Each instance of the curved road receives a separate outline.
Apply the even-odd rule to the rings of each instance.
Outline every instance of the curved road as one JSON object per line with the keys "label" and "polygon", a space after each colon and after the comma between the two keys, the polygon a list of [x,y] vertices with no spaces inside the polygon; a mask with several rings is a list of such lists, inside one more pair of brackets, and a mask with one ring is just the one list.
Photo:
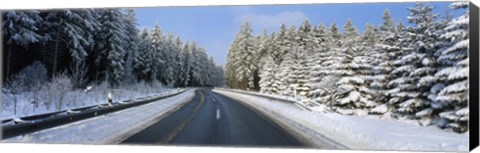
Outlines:
{"label": "curved road", "polygon": [[128,144],[164,144],[187,145],[231,146],[253,146],[266,147],[270,146],[283,147],[304,147],[306,146],[277,125],[255,112],[236,101],[227,97],[212,92],[208,89],[198,89],[194,98],[180,109],[167,117],[126,139],[121,143]]}

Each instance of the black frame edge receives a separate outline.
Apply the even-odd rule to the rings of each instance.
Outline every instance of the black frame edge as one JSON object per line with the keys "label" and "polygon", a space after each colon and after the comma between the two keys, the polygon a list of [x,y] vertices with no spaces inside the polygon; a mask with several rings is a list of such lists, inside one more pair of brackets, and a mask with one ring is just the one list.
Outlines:
{"label": "black frame edge", "polygon": [[470,114],[469,125],[469,140],[470,142],[469,147],[470,151],[478,147],[479,143],[479,93],[479,37],[479,8],[474,3],[470,2],[469,7],[469,45],[470,43],[469,50],[469,56],[470,60],[469,73],[469,84],[470,88],[469,95],[469,109]]}
{"label": "black frame edge", "polygon": [[[4,78],[3,77],[4,72],[3,62],[5,58],[3,55],[4,54],[3,47],[3,30],[2,32],[3,27],[0,27],[0,59],[0,88],[3,88],[3,82]],[[3,17],[4,11],[0,10],[0,23],[3,23]],[[1,138],[3,134],[1,126],[1,122],[0,124],[0,138]],[[0,99],[0,106],[3,102],[2,99],[1,101]],[[4,95],[0,94],[0,98]],[[0,109],[0,115],[1,113],[2,109],[1,111]]]}

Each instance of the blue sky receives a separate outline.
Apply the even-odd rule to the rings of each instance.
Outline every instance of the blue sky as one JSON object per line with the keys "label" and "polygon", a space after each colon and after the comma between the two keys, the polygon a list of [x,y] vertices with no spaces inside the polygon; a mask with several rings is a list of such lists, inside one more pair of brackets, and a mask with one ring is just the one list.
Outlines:
{"label": "blue sky", "polygon": [[[135,9],[138,22],[140,28],[150,28],[158,23],[165,34],[169,32],[181,37],[183,41],[194,41],[200,46],[206,49],[208,54],[213,57],[218,64],[225,65],[226,59],[227,51],[236,34],[239,30],[240,24],[245,20],[249,21],[255,34],[261,34],[264,28],[270,32],[278,30],[281,23],[298,26],[307,18],[312,24],[317,25],[321,23],[328,25],[335,21],[340,28],[344,24],[347,18],[351,19],[358,31],[362,32],[366,23],[377,25],[381,24],[384,9],[389,9],[392,17],[395,21],[401,21],[406,24],[405,18],[408,14],[407,7],[414,7],[416,3],[358,3],[356,4],[321,4],[299,5],[268,5],[246,6],[220,6],[198,7],[172,7],[138,8]],[[433,2],[428,4],[435,7],[434,12],[443,15],[450,2]]]}

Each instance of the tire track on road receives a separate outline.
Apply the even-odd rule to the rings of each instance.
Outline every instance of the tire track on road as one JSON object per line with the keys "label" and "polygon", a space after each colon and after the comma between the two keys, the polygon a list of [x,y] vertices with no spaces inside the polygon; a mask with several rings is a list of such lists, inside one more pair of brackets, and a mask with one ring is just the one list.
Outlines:
{"label": "tire track on road", "polygon": [[167,136],[162,139],[159,143],[164,143],[162,144],[168,143],[175,139],[176,136],[190,123],[194,116],[193,116],[199,109],[204,103],[205,101],[205,95],[203,91],[204,90],[200,91],[201,96],[201,100],[200,101],[196,106],[192,112],[191,112],[189,117],[185,120],[178,126],[173,129]]}

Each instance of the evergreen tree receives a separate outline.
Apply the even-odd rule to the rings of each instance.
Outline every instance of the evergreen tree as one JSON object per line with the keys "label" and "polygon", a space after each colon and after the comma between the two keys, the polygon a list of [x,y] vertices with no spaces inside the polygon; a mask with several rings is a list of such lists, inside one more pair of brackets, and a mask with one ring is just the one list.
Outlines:
{"label": "evergreen tree", "polygon": [[437,37],[435,34],[435,27],[434,23],[437,15],[432,13],[432,9],[429,5],[425,6],[421,3],[417,3],[416,7],[412,7],[408,8],[410,14],[407,18],[412,25],[407,30],[407,36],[406,41],[409,45],[403,48],[407,54],[394,63],[399,66],[391,72],[397,77],[389,83],[395,87],[388,93],[399,103],[394,103],[397,107],[396,112],[405,117],[414,119],[419,118],[423,118],[422,125],[428,125],[432,122],[430,116],[434,110],[429,107],[430,101],[426,98],[430,93],[430,88],[437,79],[433,76],[436,70],[434,67],[436,63],[434,56],[435,50],[435,41]]}
{"label": "evergreen tree", "polygon": [[31,44],[40,42],[44,41],[49,38],[43,35],[38,33],[39,25],[43,20],[39,15],[39,11],[8,11],[3,13],[2,32],[4,42],[6,48],[4,53],[5,57],[5,65],[6,69],[4,69],[5,77],[9,77],[12,73],[12,69],[11,69],[14,64],[15,50],[17,46],[28,48]]}
{"label": "evergreen tree", "polygon": [[181,41],[180,37],[177,36],[175,40],[174,48],[176,56],[174,60],[175,64],[174,65],[174,76],[176,77],[175,82],[175,86],[179,87],[182,86],[183,86],[183,82],[185,81],[185,65],[184,63],[185,59],[185,55],[183,49],[183,44]]}
{"label": "evergreen tree", "polygon": [[315,28],[313,32],[314,42],[317,43],[318,48],[315,48],[315,53],[310,57],[313,57],[310,62],[312,63],[310,70],[309,81],[311,90],[309,95],[314,99],[320,96],[325,94],[326,91],[324,91],[323,86],[321,82],[324,76],[324,74],[322,74],[321,70],[324,69],[323,63],[326,59],[325,58],[329,55],[327,55],[330,50],[330,48],[327,42],[328,38],[327,30],[325,26],[322,24]]}
{"label": "evergreen tree", "polygon": [[197,47],[196,42],[193,41],[190,45],[190,51],[189,56],[191,57],[190,68],[191,66],[190,73],[191,78],[190,81],[190,85],[193,86],[202,86],[203,81],[202,79],[201,72],[203,71],[202,67],[203,68],[201,61],[202,57],[200,49]]}
{"label": "evergreen tree", "polygon": [[[390,98],[386,92],[391,88],[388,84],[392,78],[391,71],[395,68],[393,62],[398,60],[400,48],[400,38],[399,31],[396,26],[394,22],[391,18],[388,10],[384,10],[383,22],[379,29],[379,43],[375,46],[374,51],[373,58],[379,60],[372,62],[372,65],[377,65],[373,67],[373,75],[374,75],[371,79],[370,88],[373,92],[374,101],[377,102],[377,106],[371,110],[371,113],[380,114],[388,113],[386,111],[392,111],[390,105],[387,103]],[[388,117],[388,115],[385,116]]]}
{"label": "evergreen tree", "polygon": [[197,58],[195,60],[197,64],[196,64],[194,68],[197,78],[198,79],[196,79],[199,86],[208,86],[208,80],[210,79],[208,75],[209,70],[208,69],[208,57],[206,53],[204,48],[200,47],[196,50],[197,52],[195,57]]}
{"label": "evergreen tree", "polygon": [[152,30],[150,32],[150,36],[152,48],[152,55],[149,62],[152,66],[151,75],[152,80],[156,80],[164,83],[164,76],[165,68],[164,64],[166,60],[164,59],[166,58],[164,52],[165,39],[163,33],[157,23]]}
{"label": "evergreen tree", "polygon": [[264,52],[265,54],[261,60],[264,64],[262,64],[260,68],[261,68],[259,76],[260,76],[259,84],[260,88],[260,92],[264,93],[275,94],[279,91],[276,87],[275,82],[279,79],[275,77],[276,72],[277,74],[278,66],[276,62],[279,55],[277,55],[278,53],[278,48],[275,43],[275,35],[274,33],[270,35],[264,34],[263,39],[263,43],[258,47],[261,48],[265,48]]}
{"label": "evergreen tree", "polygon": [[285,56],[288,53],[291,46],[291,39],[289,35],[291,35],[293,31],[289,32],[285,24],[280,25],[280,30],[278,34],[279,35],[276,35],[272,34],[273,43],[272,46],[270,57],[273,61],[272,66],[272,71],[274,72],[272,82],[272,93],[280,94],[284,93],[283,92],[286,88],[282,82],[282,78],[284,78],[284,74],[282,74],[281,70],[280,65],[284,62]]}
{"label": "evergreen tree", "polygon": [[261,78],[259,83],[260,87],[260,92],[264,93],[273,94],[277,94],[278,89],[276,89],[275,83],[276,79],[276,75],[278,69],[278,65],[275,64],[272,56],[268,56],[266,57],[268,58],[264,59],[266,63],[264,65],[261,72],[260,77]]}
{"label": "evergreen tree", "polygon": [[88,11],[80,10],[59,10],[57,11],[52,11],[48,12],[45,18],[46,22],[45,27],[48,34],[52,41],[50,44],[52,44],[53,52],[48,55],[52,55],[51,56],[49,64],[51,67],[51,74],[58,72],[59,60],[62,54],[66,54],[63,52],[67,51],[76,66],[81,65],[86,59],[87,53],[87,49],[91,47],[92,40],[90,40],[92,35],[91,33],[93,30],[93,26],[90,21],[94,20],[93,16],[90,15]]}
{"label": "evergreen tree", "polygon": [[298,87],[297,81],[298,73],[300,71],[296,71],[296,69],[300,67],[299,59],[298,54],[299,56],[299,48],[296,44],[295,38],[297,37],[297,33],[296,29],[293,25],[292,27],[290,27],[283,41],[284,41],[281,47],[285,50],[282,61],[279,66],[279,72],[277,76],[276,77],[280,78],[279,82],[280,82],[279,88],[282,95],[293,96],[295,95],[295,88]]}
{"label": "evergreen tree", "polygon": [[336,73],[340,76],[340,80],[336,84],[341,91],[343,91],[340,96],[337,100],[335,100],[336,111],[340,113],[349,115],[353,114],[360,115],[365,115],[368,108],[374,106],[373,100],[372,102],[367,94],[366,95],[367,90],[365,82],[366,78],[369,74],[371,67],[368,63],[369,61],[367,53],[361,45],[360,40],[360,34],[359,34],[349,19],[343,27],[342,49],[341,51],[344,55],[342,60],[340,61],[339,66],[335,68]]}
{"label": "evergreen tree", "polygon": [[[469,109],[468,104],[469,98],[468,94],[469,88],[468,82],[469,66],[468,49],[469,51],[469,36],[468,32],[469,26],[469,12],[464,12],[466,13],[449,22],[445,28],[446,33],[442,33],[441,37],[449,41],[447,46],[439,50],[440,54],[436,61],[443,67],[435,75],[440,81],[430,89],[438,94],[430,98],[433,100],[431,107],[442,112],[438,115],[444,120],[448,122],[436,122],[439,126],[459,132],[464,132],[468,129]],[[456,2],[451,4],[451,8],[459,10],[468,8],[468,2]]]}
{"label": "evergreen tree", "polygon": [[235,38],[234,41],[231,43],[227,53],[226,65],[225,68],[226,68],[225,73],[227,81],[227,86],[231,88],[237,88],[237,79],[236,81],[234,74],[235,76],[234,68],[235,70],[235,64],[234,66],[235,60],[234,55],[236,54],[235,43],[236,45],[237,41]]}
{"label": "evergreen tree", "polygon": [[154,51],[152,47],[152,41],[150,37],[149,33],[145,27],[141,32],[140,34],[139,53],[135,61],[134,70],[135,74],[137,75],[139,79],[147,81],[153,81],[156,77],[152,77],[154,72],[154,68],[153,66],[154,58],[153,60],[154,55]]}
{"label": "evergreen tree", "polygon": [[188,42],[186,42],[183,47],[182,49],[182,53],[184,57],[183,64],[184,69],[183,74],[183,81],[182,86],[188,87],[187,86],[191,85],[190,83],[189,85],[191,78],[192,80],[191,72],[190,74],[193,65],[192,64],[192,57],[190,53],[191,52],[190,43]]}
{"label": "evergreen tree", "polygon": [[165,83],[167,86],[171,87],[174,85],[175,81],[175,74],[174,69],[176,65],[175,57],[177,56],[176,53],[177,53],[174,46],[175,45],[173,33],[168,33],[167,36],[163,49],[163,50],[165,57],[165,62],[164,64],[165,68],[165,72],[163,73],[164,77]]}
{"label": "evergreen tree", "polygon": [[255,89],[254,82],[254,73],[257,69],[258,56],[256,50],[256,46],[250,25],[246,20],[242,25],[240,31],[237,35],[235,42],[236,42],[232,52],[233,56],[231,57],[236,58],[233,63],[235,70],[235,79],[239,80],[240,83],[247,83],[239,86],[242,89]]}
{"label": "evergreen tree", "polygon": [[[146,82],[158,81],[171,87],[186,86],[205,86],[220,85],[224,84],[223,68],[215,64],[213,58],[209,58],[204,49],[189,43],[183,44],[179,38],[170,33],[165,37],[157,24],[150,32],[145,29],[139,33],[133,9],[80,9],[74,10],[64,9],[66,10],[38,11],[9,11],[2,13],[3,20],[2,25],[2,36],[5,38],[3,44],[7,48],[5,61],[7,77],[36,60],[46,65],[51,77],[55,77],[55,73],[65,71],[72,81],[73,87],[82,88],[91,83],[108,82],[109,87],[119,88],[128,83],[135,83],[135,81],[148,81]],[[29,54],[25,57],[19,56],[25,53]],[[23,60],[14,60],[19,58]]]}
{"label": "evergreen tree", "polygon": [[139,51],[140,46],[139,46],[138,42],[140,42],[139,32],[137,28],[137,22],[135,18],[135,13],[133,9],[126,9],[125,18],[125,27],[127,38],[128,39],[125,46],[126,53],[125,58],[125,70],[127,82],[131,83],[136,80],[133,72],[133,68],[135,64],[136,60],[140,56]]}
{"label": "evergreen tree", "polygon": [[316,102],[327,104],[332,108],[336,95],[343,91],[338,90],[336,83],[339,79],[342,73],[338,72],[339,64],[348,55],[343,52],[342,47],[342,36],[339,32],[336,24],[334,21],[326,33],[326,40],[323,45],[327,47],[323,52],[318,53],[320,65],[314,66],[315,70],[312,74],[316,75],[316,79],[318,84],[315,88],[314,93]]}
{"label": "evergreen tree", "polygon": [[298,53],[297,51],[298,56],[297,58],[299,66],[295,70],[294,75],[297,75],[296,85],[296,92],[300,95],[306,97],[310,97],[310,91],[311,87],[309,82],[310,70],[313,65],[313,59],[315,51],[319,46],[315,38],[313,33],[313,29],[314,29],[308,21],[309,20],[305,20],[303,24],[299,28],[297,34],[296,40],[296,44],[298,47]]}
{"label": "evergreen tree", "polygon": [[109,82],[110,87],[115,87],[119,86],[125,74],[125,69],[124,67],[126,50],[125,52],[125,42],[127,41],[127,37],[124,30],[123,24],[124,20],[123,16],[120,10],[114,9],[106,9],[103,14],[100,22],[102,26],[99,34],[105,36],[104,44],[104,48],[100,51],[106,56],[105,59],[106,67],[107,65],[105,79]]}

